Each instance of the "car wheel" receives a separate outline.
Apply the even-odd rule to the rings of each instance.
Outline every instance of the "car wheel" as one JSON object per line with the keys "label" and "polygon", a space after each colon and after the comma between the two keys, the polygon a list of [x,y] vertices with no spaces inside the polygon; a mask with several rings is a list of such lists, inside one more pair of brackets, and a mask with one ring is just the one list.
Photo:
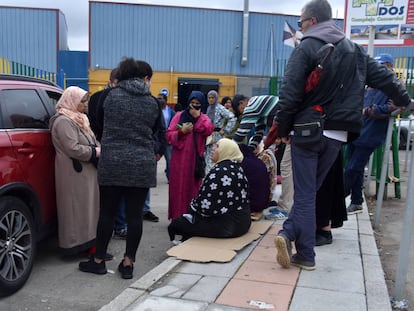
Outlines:
{"label": "car wheel", "polygon": [[17,198],[8,196],[0,198],[0,296],[6,296],[11,294],[18,290],[24,285],[31,273],[36,247],[34,225],[32,217],[25,203]]}
{"label": "car wheel", "polygon": [[408,131],[406,128],[402,127],[400,128],[399,143],[399,150],[405,150],[407,145]]}

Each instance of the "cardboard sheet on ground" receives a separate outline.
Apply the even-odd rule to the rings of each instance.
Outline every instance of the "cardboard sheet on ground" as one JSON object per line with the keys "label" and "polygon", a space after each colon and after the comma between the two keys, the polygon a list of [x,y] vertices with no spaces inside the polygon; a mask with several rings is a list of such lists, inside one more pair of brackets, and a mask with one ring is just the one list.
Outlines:
{"label": "cardboard sheet on ground", "polygon": [[237,251],[242,249],[253,241],[257,239],[268,230],[273,223],[273,221],[262,220],[262,221],[253,222],[248,232],[243,236],[236,238],[223,239],[211,238],[195,237],[191,238],[179,245],[171,248],[167,251],[167,255],[175,257],[178,259],[196,262],[230,262],[235,256]]}

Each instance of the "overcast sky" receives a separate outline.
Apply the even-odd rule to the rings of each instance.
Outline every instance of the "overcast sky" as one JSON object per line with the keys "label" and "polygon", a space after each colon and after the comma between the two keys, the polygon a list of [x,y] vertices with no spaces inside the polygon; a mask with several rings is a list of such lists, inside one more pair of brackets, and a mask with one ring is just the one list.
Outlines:
{"label": "overcast sky", "polygon": [[[49,8],[60,9],[65,15],[68,27],[68,43],[71,50],[88,50],[88,0],[0,0],[0,5],[11,6],[18,6],[40,8]],[[116,2],[146,4],[153,4],[200,7],[224,9],[243,10],[244,4],[244,0],[186,0],[138,0],[134,1],[120,0],[115,1],[99,0],[102,2]],[[257,12],[278,13],[283,14],[300,15],[300,10],[308,0],[249,0],[249,10]],[[333,10],[333,17],[344,18],[345,0],[329,0]]]}

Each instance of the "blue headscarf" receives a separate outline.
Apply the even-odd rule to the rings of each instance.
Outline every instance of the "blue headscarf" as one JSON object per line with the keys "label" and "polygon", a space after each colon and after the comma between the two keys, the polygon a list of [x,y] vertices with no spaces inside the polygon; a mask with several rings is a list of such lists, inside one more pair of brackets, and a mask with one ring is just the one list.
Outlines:
{"label": "blue headscarf", "polygon": [[192,91],[188,99],[187,103],[187,107],[182,113],[180,117],[179,123],[182,124],[188,122],[190,122],[194,124],[196,120],[190,113],[190,111],[189,113],[190,108],[189,104],[193,98],[197,99],[200,103],[202,107],[205,105],[205,97],[203,93],[199,91]]}

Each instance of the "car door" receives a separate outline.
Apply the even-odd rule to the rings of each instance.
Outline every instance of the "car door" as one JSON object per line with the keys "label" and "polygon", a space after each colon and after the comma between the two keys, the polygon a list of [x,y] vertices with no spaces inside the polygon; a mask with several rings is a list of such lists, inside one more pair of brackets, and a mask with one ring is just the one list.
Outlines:
{"label": "car door", "polygon": [[14,155],[21,172],[14,177],[29,185],[34,191],[40,204],[41,218],[42,223],[47,223],[55,217],[56,213],[54,174],[54,151],[48,126],[51,115],[46,108],[42,98],[46,92],[42,90],[32,89],[11,89],[0,91],[0,109],[2,120],[2,127],[7,133],[9,137]]}

